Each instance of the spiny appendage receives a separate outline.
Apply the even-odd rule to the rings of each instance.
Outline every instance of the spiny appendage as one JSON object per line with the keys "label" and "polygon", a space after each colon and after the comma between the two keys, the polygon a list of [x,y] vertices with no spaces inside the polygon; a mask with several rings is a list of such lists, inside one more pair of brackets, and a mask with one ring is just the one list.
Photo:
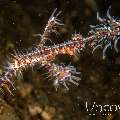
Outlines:
{"label": "spiny appendage", "polygon": [[120,20],[116,19],[115,19],[112,17],[111,16],[109,12],[110,12],[111,7],[109,7],[109,9],[107,11],[107,16],[106,18],[102,18],[100,17],[98,11],[97,14],[97,19],[101,24],[95,26],[91,25],[91,27],[90,25],[91,29],[89,33],[90,35],[91,33],[91,37],[88,37],[93,39],[91,40],[90,38],[90,41],[88,41],[93,48],[93,53],[98,47],[99,49],[99,47],[103,49],[103,60],[106,56],[106,51],[108,48],[112,48],[110,49],[114,48],[117,53],[119,51],[117,47],[118,40],[120,39]]}
{"label": "spiny appendage", "polygon": [[57,13],[57,9],[55,9],[49,19],[47,24],[46,25],[46,26],[42,35],[41,34],[37,34],[33,36],[40,36],[41,37],[41,41],[38,46],[40,46],[40,47],[45,45],[46,41],[48,41],[52,42],[52,38],[53,34],[58,35],[60,30],[64,25],[61,20],[57,19],[57,18],[61,13],[61,12],[60,10],[57,14],[56,11]]}
{"label": "spiny appendage", "polygon": [[78,76],[80,73],[81,72],[77,72],[75,67],[71,66],[64,66],[52,63],[50,63],[48,69],[49,67],[48,71],[49,70],[50,77],[54,78],[53,85],[54,85],[56,90],[60,87],[61,84],[63,86],[67,89],[65,90],[69,90],[68,84],[69,85],[71,83],[72,83],[78,86],[78,84],[79,86],[78,81],[81,80],[79,76]]}
{"label": "spiny appendage", "polygon": [[20,52],[18,53],[16,52],[9,57],[8,58],[6,62],[4,63],[5,65],[3,66],[5,71],[4,72],[1,76],[0,79],[0,90],[2,94],[6,93],[7,92],[11,95],[13,95],[12,91],[16,89],[15,88],[13,84],[14,83],[13,80],[14,78],[21,79],[22,79],[23,75],[22,74],[24,69],[25,71],[28,66],[33,67],[35,67],[33,66],[37,63],[40,63],[41,66],[45,66],[47,64],[47,60],[46,62],[45,57],[39,55],[41,54],[38,54],[38,51],[34,50],[36,51],[26,54],[20,53]]}

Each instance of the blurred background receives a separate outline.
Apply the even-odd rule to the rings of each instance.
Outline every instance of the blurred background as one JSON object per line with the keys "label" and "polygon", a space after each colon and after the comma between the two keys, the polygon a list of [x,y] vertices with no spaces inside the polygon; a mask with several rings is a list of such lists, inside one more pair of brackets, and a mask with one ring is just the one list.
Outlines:
{"label": "blurred background", "polygon": [[[64,56],[59,56],[56,58],[56,62],[61,63],[69,64],[70,62],[82,73],[81,78],[83,79],[79,82],[79,86],[70,85],[70,91],[66,91],[62,87],[56,92],[53,85],[47,81],[45,79],[41,74],[43,70],[39,69],[39,66],[36,66],[36,70],[33,71],[29,69],[23,73],[23,79],[19,80],[16,80],[15,84],[16,90],[13,96],[6,95],[0,97],[0,120],[120,120],[120,111],[111,112],[112,116],[106,115],[107,116],[102,115],[90,116],[87,111],[85,105],[86,101],[91,105],[95,100],[97,104],[103,105],[108,104],[112,105],[113,104],[120,105],[120,54],[114,51],[108,50],[108,57],[104,60],[102,60],[102,51],[100,50],[96,51],[93,56],[91,53],[91,49],[88,47],[76,58],[72,58],[66,55]],[[85,37],[90,29],[89,25],[95,25],[99,23],[96,19],[96,12],[99,11],[100,15],[104,17],[106,14],[107,9],[111,6],[110,14],[116,18],[120,17],[120,0],[56,0],[0,0],[0,64],[2,65],[6,59],[6,56],[10,54],[14,49],[18,49],[18,51],[23,51],[32,47],[39,43],[40,39],[39,37],[34,37],[33,34],[42,34],[44,30],[46,24],[50,16],[56,7],[58,11],[62,10],[62,13],[59,18],[65,25],[60,34],[54,41],[56,44],[61,43],[69,39],[74,32],[79,32]],[[2,74],[2,69],[1,67],[0,72]]]}

